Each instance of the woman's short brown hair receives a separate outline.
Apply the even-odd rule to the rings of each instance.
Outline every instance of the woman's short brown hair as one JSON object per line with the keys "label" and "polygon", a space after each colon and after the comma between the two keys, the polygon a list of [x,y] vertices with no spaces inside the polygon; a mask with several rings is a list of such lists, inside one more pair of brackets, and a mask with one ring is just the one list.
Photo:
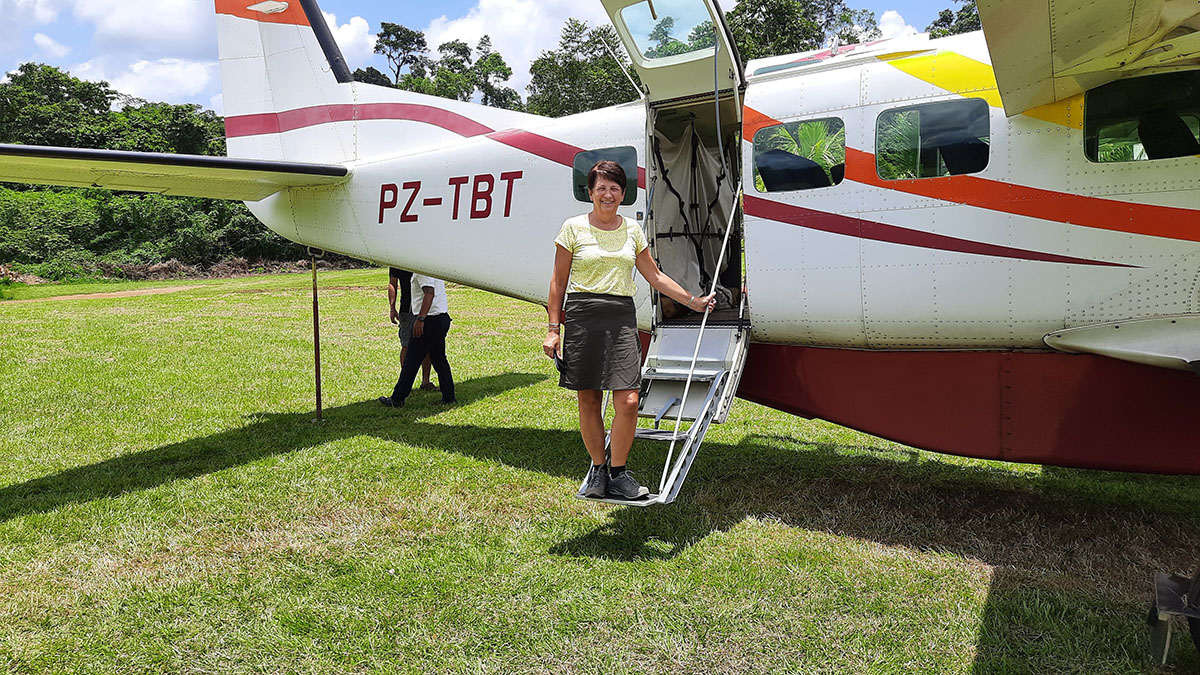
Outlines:
{"label": "woman's short brown hair", "polygon": [[623,192],[626,190],[627,178],[624,170],[619,163],[611,160],[601,160],[594,165],[589,171],[587,177],[587,184],[589,192],[593,189],[598,178],[604,178],[615,183],[620,186]]}

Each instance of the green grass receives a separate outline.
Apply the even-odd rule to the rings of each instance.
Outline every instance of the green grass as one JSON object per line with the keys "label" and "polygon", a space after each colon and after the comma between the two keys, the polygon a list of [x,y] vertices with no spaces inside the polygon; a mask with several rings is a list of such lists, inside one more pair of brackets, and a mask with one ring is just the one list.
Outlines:
{"label": "green grass", "polygon": [[[1200,479],[1113,474],[978,461],[920,452],[835,426],[738,401],[728,423],[713,428],[676,505],[632,510],[572,498],[587,461],[577,434],[572,396],[555,386],[552,363],[540,355],[543,309],[463,287],[451,289],[451,355],[461,404],[443,409],[434,395],[416,391],[402,411],[385,410],[373,401],[395,382],[399,345],[387,320],[383,270],[321,273],[322,345],[326,420],[313,422],[310,278],[289,275],[194,283],[202,287],[164,295],[0,304],[0,599],[0,667],[15,673],[508,673],[1132,673],[1151,672],[1144,620],[1154,571],[1190,571],[1200,560]],[[631,464],[647,480],[660,469],[664,448],[638,441]],[[1184,632],[1165,672],[1196,672],[1200,663]],[[79,286],[15,288],[20,297],[81,293]]]}

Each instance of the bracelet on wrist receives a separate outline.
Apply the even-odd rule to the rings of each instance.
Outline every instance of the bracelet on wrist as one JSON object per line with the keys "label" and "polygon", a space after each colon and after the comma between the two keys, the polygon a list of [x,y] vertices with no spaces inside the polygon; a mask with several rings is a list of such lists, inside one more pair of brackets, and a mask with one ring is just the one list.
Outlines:
{"label": "bracelet on wrist", "polygon": [[553,332],[559,332],[561,324],[557,323],[548,323],[548,331]]}

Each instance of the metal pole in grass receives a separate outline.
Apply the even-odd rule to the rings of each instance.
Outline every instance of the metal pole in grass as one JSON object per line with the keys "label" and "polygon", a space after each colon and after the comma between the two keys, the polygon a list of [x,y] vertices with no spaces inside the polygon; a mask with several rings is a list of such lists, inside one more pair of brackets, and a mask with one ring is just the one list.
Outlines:
{"label": "metal pole in grass", "polygon": [[325,251],[309,247],[308,252],[311,258],[312,278],[313,322],[315,378],[316,417],[319,422],[322,418],[321,368],[320,353],[318,289],[317,284],[317,260],[324,257]]}

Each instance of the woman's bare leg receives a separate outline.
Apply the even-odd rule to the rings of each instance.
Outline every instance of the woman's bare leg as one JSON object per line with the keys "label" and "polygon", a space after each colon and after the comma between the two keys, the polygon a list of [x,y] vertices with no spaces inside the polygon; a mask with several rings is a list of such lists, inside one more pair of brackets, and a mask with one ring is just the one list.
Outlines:
{"label": "woman's bare leg", "polygon": [[610,441],[611,454],[613,466],[624,466],[627,462],[636,428],[636,419],[638,407],[638,389],[613,391],[613,400],[615,412]]}
{"label": "woman's bare leg", "polygon": [[603,397],[603,392],[599,390],[577,390],[580,431],[589,455],[594,465],[601,465],[605,463],[605,432],[602,407]]}

